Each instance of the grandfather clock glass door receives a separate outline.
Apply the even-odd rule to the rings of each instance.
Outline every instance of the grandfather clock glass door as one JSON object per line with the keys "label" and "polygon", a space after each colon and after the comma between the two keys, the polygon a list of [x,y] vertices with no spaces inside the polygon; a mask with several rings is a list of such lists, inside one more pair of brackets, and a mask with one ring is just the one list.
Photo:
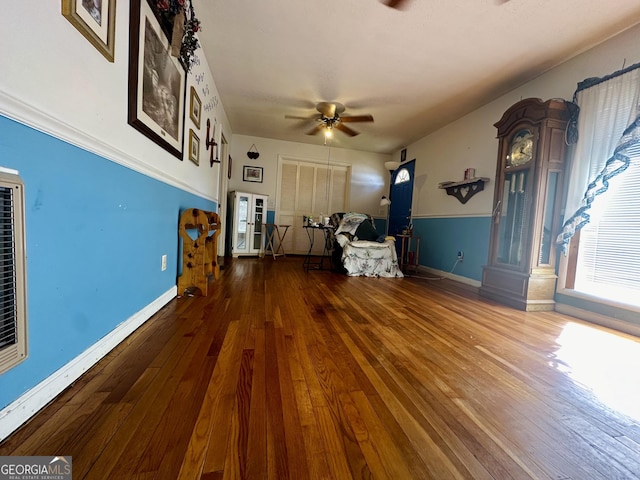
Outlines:
{"label": "grandfather clock glass door", "polygon": [[563,100],[551,100],[544,102],[538,99],[526,99],[512,106],[497,124],[499,142],[489,260],[488,265],[484,266],[482,284],[480,291],[482,295],[525,310],[553,310],[556,278],[555,265],[555,251],[552,242],[559,228],[559,199],[561,194],[565,147],[564,135],[568,117],[568,106]]}
{"label": "grandfather clock glass door", "polygon": [[522,267],[524,258],[523,244],[527,238],[529,217],[528,210],[530,203],[527,181],[529,175],[527,170],[516,172],[510,172],[505,175],[503,190],[502,213],[498,218],[500,234],[498,239],[497,262],[516,267]]}

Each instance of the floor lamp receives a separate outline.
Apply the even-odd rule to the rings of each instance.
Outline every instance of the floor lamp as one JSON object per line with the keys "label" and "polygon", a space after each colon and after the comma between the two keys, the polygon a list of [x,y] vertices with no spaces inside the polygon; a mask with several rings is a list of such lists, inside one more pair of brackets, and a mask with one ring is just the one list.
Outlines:
{"label": "floor lamp", "polygon": [[380,206],[384,206],[387,207],[386,219],[385,230],[385,236],[389,235],[388,234],[389,228],[389,214],[391,201],[385,196],[382,196],[382,197],[380,201]]}

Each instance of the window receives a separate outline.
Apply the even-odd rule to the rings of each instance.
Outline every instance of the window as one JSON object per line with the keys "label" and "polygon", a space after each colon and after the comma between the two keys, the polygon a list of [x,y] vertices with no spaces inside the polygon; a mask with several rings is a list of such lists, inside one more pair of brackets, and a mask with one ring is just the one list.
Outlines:
{"label": "window", "polygon": [[626,70],[593,82],[589,80],[580,85],[576,94],[576,101],[581,110],[578,119],[578,140],[573,150],[567,205],[568,218],[561,236],[565,244],[575,231],[580,233],[573,239],[568,262],[566,288],[602,299],[640,307],[640,196],[637,189],[640,181],[640,69],[637,65]]}
{"label": "window", "polygon": [[2,289],[0,299],[0,374],[25,359],[27,355],[26,326],[25,240],[24,235],[24,206],[23,183],[15,171],[0,169],[0,284]]}
{"label": "window", "polygon": [[405,183],[410,181],[410,176],[409,171],[405,168],[400,169],[397,174],[395,179],[394,184],[398,184]]}
{"label": "window", "polygon": [[574,290],[622,303],[640,306],[640,197],[637,192],[640,181],[640,151],[636,148],[636,155],[625,172],[609,180],[609,192],[598,202],[594,202],[590,212],[591,220],[580,232],[578,255],[576,266]]}

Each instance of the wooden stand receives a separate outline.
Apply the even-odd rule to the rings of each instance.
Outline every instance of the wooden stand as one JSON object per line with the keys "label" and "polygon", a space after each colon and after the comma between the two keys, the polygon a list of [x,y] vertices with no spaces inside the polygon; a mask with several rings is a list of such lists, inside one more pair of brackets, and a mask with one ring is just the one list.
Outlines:
{"label": "wooden stand", "polygon": [[[411,234],[400,234],[395,236],[401,239],[401,254],[398,260],[400,269],[406,274],[409,268],[413,268],[414,273],[418,273],[419,259],[420,237],[415,237]],[[415,250],[411,250],[412,246],[412,238],[414,241]]]}
{"label": "wooden stand", "polygon": [[[182,274],[178,277],[178,294],[181,295],[196,288],[202,296],[208,296],[208,284],[211,277],[219,278],[220,267],[217,258],[217,238],[220,232],[221,224],[217,213],[195,209],[188,209],[181,214],[179,228],[179,235],[182,240],[183,254]],[[199,236],[194,240],[187,230],[196,230]]]}

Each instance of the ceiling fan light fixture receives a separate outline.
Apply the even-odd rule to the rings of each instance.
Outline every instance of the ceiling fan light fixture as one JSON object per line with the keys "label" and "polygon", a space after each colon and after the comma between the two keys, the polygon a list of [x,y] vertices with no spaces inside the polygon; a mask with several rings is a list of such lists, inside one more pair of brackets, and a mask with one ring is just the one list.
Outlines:
{"label": "ceiling fan light fixture", "polygon": [[329,125],[328,124],[325,128],[325,133],[324,131],[325,137],[326,138],[332,138],[333,136],[333,130],[331,126]]}

